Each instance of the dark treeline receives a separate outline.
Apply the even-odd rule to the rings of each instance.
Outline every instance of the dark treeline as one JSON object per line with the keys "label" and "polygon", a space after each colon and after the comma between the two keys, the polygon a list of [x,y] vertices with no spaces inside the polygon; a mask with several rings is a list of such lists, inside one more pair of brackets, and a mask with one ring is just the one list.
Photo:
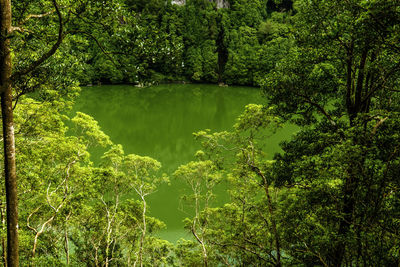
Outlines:
{"label": "dark treeline", "polygon": [[[266,0],[234,0],[226,1],[226,8],[217,8],[217,4],[212,1],[194,0],[189,0],[183,5],[173,4],[169,1],[162,0],[142,1],[126,0],[122,5],[123,11],[120,15],[119,23],[115,24],[106,31],[95,33],[98,39],[90,42],[88,52],[86,52],[87,47],[80,47],[80,53],[85,53],[84,72],[80,79],[83,84],[94,83],[98,81],[106,83],[132,83],[136,84],[165,82],[170,81],[183,81],[236,84],[247,85],[259,85],[260,80],[266,72],[270,71],[276,61],[286,53],[284,48],[277,49],[277,43],[271,43],[275,39],[287,37],[289,29],[284,25],[289,19],[291,12],[291,1],[284,1],[280,4]],[[279,46],[287,45],[284,41]]]}

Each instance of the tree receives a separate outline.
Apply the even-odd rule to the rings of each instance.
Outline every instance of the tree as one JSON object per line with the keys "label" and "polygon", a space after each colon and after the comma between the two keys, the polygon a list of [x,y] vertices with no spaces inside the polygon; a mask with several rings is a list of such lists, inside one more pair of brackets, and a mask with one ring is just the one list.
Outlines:
{"label": "tree", "polygon": [[12,84],[10,79],[12,72],[12,66],[10,42],[10,35],[12,34],[11,19],[11,0],[2,0],[0,3],[1,10],[0,19],[0,55],[1,65],[0,69],[1,97],[1,104],[3,127],[4,161],[5,171],[5,176],[7,224],[7,260],[8,266],[18,266],[19,259],[18,252],[18,206],[17,185],[15,151],[15,146],[12,103]]}
{"label": "tree", "polygon": [[[276,157],[275,172],[276,183],[296,187],[297,199],[287,197],[284,203],[301,210],[307,209],[308,219],[295,216],[298,221],[287,222],[300,227],[288,227],[287,238],[300,245],[291,249],[293,258],[309,264],[319,264],[339,266],[346,263],[373,265],[384,265],[397,264],[391,250],[395,249],[393,229],[382,226],[397,224],[389,216],[398,217],[395,207],[388,209],[398,197],[398,191],[390,189],[396,184],[399,154],[398,145],[388,141],[396,139],[397,124],[399,119],[399,106],[398,81],[400,72],[398,43],[393,41],[399,38],[399,1],[378,1],[299,1],[295,3],[296,14],[295,19],[295,45],[288,54],[265,79],[264,88],[270,103],[276,105],[275,113],[304,127],[292,141],[283,145],[284,153]],[[386,248],[387,253],[383,253],[372,241],[377,232],[381,234],[383,242],[380,246]],[[290,218],[295,211],[288,209],[285,217]],[[320,225],[318,235],[314,229],[316,225]],[[315,202],[314,196],[324,196]]]}
{"label": "tree", "polygon": [[[202,255],[204,265],[216,265],[221,263],[239,265],[257,265],[282,266],[284,262],[282,258],[281,230],[279,226],[277,204],[274,195],[279,192],[273,187],[270,174],[272,162],[266,159],[263,149],[264,141],[281,126],[280,121],[276,116],[271,115],[271,110],[261,105],[250,104],[246,106],[244,113],[238,118],[233,132],[223,132],[211,133],[207,131],[201,131],[195,134],[196,139],[200,140],[204,151],[196,152],[199,160],[179,167],[175,173],[177,177],[184,179],[191,188],[193,195],[186,196],[184,200],[189,200],[194,205],[194,218],[187,221],[187,226],[198,242],[200,249],[189,242],[184,250],[179,244],[177,250],[178,258],[185,264],[201,264],[196,257],[196,253]],[[217,192],[216,183],[224,183],[227,187],[230,201],[221,206],[211,205],[210,200]]]}
{"label": "tree", "polygon": [[19,196],[20,200],[19,233],[22,241],[19,249],[21,262],[39,266],[67,264],[74,262],[75,255],[70,252],[70,238],[75,228],[71,223],[76,221],[79,216],[83,206],[88,205],[89,195],[84,193],[91,183],[90,166],[91,164],[87,150],[88,146],[97,143],[107,144],[109,140],[99,129],[98,125],[89,117],[81,114],[72,121],[84,135],[75,136],[67,135],[67,129],[64,123],[65,117],[60,113],[69,101],[40,101],[37,95],[35,99],[24,97],[20,99],[20,103],[14,111],[15,116],[17,163],[19,167],[17,171],[20,189]]}
{"label": "tree", "polygon": [[194,216],[193,220],[187,219],[186,226],[201,247],[203,261],[203,265],[207,267],[210,263],[208,258],[209,250],[209,245],[206,239],[206,235],[205,233],[208,226],[207,222],[209,219],[206,213],[200,214],[211,207],[211,201],[215,196],[213,192],[215,186],[221,179],[221,174],[216,171],[216,168],[212,161],[205,161],[191,162],[185,165],[180,166],[175,172],[174,175],[185,181],[185,182],[190,188],[192,195],[182,197],[188,202],[192,204],[194,211]]}
{"label": "tree", "polygon": [[[9,266],[18,266],[18,208],[17,195],[16,158],[13,116],[13,101],[28,92],[36,90],[43,85],[43,72],[47,69],[44,65],[59,49],[68,34],[84,33],[80,28],[78,31],[79,22],[83,22],[79,18],[84,17],[84,13],[88,14],[96,8],[99,13],[106,12],[107,6],[102,4],[96,6],[96,2],[90,5],[88,1],[74,4],[62,0],[59,4],[56,0],[42,2],[40,5],[27,1],[19,1],[13,5],[12,9],[11,0],[2,0],[1,5],[1,23],[0,27],[1,35],[0,45],[1,77],[1,97],[3,128],[4,158],[7,204],[7,261]],[[15,97],[12,88],[13,84],[17,88]],[[12,68],[12,57],[17,64]],[[20,53],[13,53],[10,51],[23,51]],[[55,27],[47,27],[49,23]]]}
{"label": "tree", "polygon": [[[21,97],[14,111],[16,132],[16,144],[19,184],[20,212],[19,216],[20,254],[21,263],[28,263],[33,266],[93,264],[106,265],[123,264],[127,262],[133,263],[138,258],[141,237],[145,233],[142,248],[144,265],[150,262],[159,265],[171,262],[170,252],[172,245],[153,236],[152,233],[163,227],[163,223],[145,214],[146,232],[142,231],[143,213],[143,202],[135,197],[132,185],[141,185],[141,178],[149,180],[149,185],[143,186],[147,190],[155,186],[153,175],[145,176],[145,172],[154,173],[152,167],[158,167],[157,163],[149,158],[130,155],[126,157],[119,155],[120,146],[116,146],[104,155],[102,167],[94,167],[87,149],[96,146],[107,146],[111,144],[109,138],[101,131],[97,122],[89,116],[79,112],[71,121],[65,115],[65,108],[72,102],[61,98],[62,92],[49,90],[53,97],[50,102],[45,95],[35,94],[30,98],[26,96]],[[73,88],[69,88],[70,98],[75,94]],[[136,166],[142,177],[135,177]]]}

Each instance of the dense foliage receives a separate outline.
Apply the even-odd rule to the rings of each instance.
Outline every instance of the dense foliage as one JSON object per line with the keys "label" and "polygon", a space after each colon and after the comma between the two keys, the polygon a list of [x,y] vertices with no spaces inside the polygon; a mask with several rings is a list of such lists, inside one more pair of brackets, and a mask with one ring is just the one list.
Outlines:
{"label": "dense foliage", "polygon": [[[14,106],[19,203],[20,262],[24,265],[51,266],[203,266],[398,266],[400,262],[400,53],[400,2],[391,0],[305,0],[289,1],[229,0],[229,8],[218,9],[213,1],[189,0],[183,6],[160,0],[144,1],[93,1],[72,3],[66,0],[59,3],[65,19],[65,39],[55,54],[33,71],[22,75],[14,81]],[[166,226],[163,222],[148,215],[147,198],[162,183],[168,183],[169,178],[159,172],[161,165],[156,159],[124,153],[122,146],[113,143],[92,117],[78,112],[72,119],[65,115],[79,91],[79,83],[107,82],[145,84],[176,80],[236,84],[261,85],[269,104],[265,106],[249,104],[230,132],[201,131],[194,134],[202,147],[195,160],[179,167],[172,175],[188,185],[188,195],[182,196],[184,207],[194,217],[185,219],[185,227],[194,238],[172,244],[157,237],[156,232]],[[59,18],[52,9],[51,1],[33,2],[13,1],[13,13],[21,28],[12,38],[14,71],[18,74],[50,47],[59,29],[48,25],[59,25]],[[269,161],[263,150],[276,130],[289,122],[301,128],[292,138],[281,145],[282,151]],[[5,192],[2,188],[0,208],[2,262],[6,257]],[[214,203],[215,188],[223,182],[228,190],[229,201],[219,206]],[[98,166],[92,163],[88,150],[96,145],[107,148]],[[46,15],[31,18],[40,21],[36,24],[27,18],[28,13]]]}
{"label": "dense foliage", "polygon": [[[219,82],[231,84],[258,85],[264,74],[274,66],[274,62],[283,56],[290,41],[276,43],[271,41],[288,35],[290,26],[282,26],[288,19],[288,13],[271,13],[276,10],[289,10],[291,6],[290,1],[278,5],[266,0],[238,1],[226,1],[230,7],[218,9],[213,1],[193,0],[188,0],[185,5],[176,5],[164,0],[142,1],[131,1],[127,0],[122,3],[125,8],[121,13],[118,24],[106,31],[96,32],[97,41],[93,40],[86,45],[76,47],[84,57],[84,76],[79,77],[83,84],[103,82],[108,83],[132,83],[142,85],[158,83],[168,81]],[[102,53],[104,49],[108,54]]]}

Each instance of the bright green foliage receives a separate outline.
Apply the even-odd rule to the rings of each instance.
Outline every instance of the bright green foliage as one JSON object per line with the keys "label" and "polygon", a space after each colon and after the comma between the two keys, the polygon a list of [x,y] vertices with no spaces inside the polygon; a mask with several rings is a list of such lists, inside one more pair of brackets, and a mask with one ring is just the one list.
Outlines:
{"label": "bright green foliage", "polygon": [[[43,88],[41,94],[34,95],[36,99],[21,97],[15,111],[17,156],[20,197],[20,210],[21,262],[39,266],[64,265],[83,266],[89,264],[124,264],[136,262],[143,225],[143,215],[146,219],[147,229],[142,248],[144,252],[143,263],[168,264],[172,262],[170,255],[172,244],[156,238],[151,234],[165,226],[162,222],[143,213],[144,201],[135,196],[135,190],[146,195],[155,191],[157,184],[168,181],[164,176],[156,174],[161,164],[151,158],[132,155],[124,155],[122,147],[113,145],[103,156],[103,163],[101,167],[93,167],[87,147],[100,146],[108,146],[112,144],[108,136],[103,133],[95,120],[86,114],[79,113],[68,123],[74,131],[69,131],[65,123],[68,118],[62,114],[69,102],[61,98],[63,92],[51,91],[45,92]],[[42,100],[41,95],[53,94],[51,100]],[[5,239],[5,226],[3,221],[1,236]],[[69,88],[73,93],[75,88]]]}
{"label": "bright green foliage", "polygon": [[272,108],[267,108],[260,105],[250,104],[245,107],[243,114],[238,117],[237,122],[234,126],[235,130],[241,133],[243,132],[250,131],[252,136],[254,131],[255,132],[260,129],[271,129],[275,130],[276,128],[280,126],[280,121],[277,117],[272,115]]}
{"label": "bright green foliage", "polygon": [[97,145],[106,146],[111,144],[109,137],[102,132],[97,122],[90,116],[80,112],[77,112],[77,115],[71,120],[74,124],[76,129],[76,133],[75,134],[83,140],[88,140],[87,145],[88,146],[92,144]]}
{"label": "bright green foliage", "polygon": [[180,266],[202,266],[203,262],[202,253],[200,246],[198,245],[197,241],[187,240],[182,239],[177,242],[175,253],[178,259],[178,262]]}
{"label": "bright green foliage", "polygon": [[[135,155],[129,155],[125,156],[121,146],[114,146],[102,156],[102,163],[100,168],[94,170],[93,191],[91,195],[92,203],[83,213],[81,219],[85,222],[76,234],[76,240],[79,252],[79,260],[83,262],[91,261],[94,265],[101,264],[108,264],[112,261],[116,261],[120,264],[163,263],[170,262],[169,256],[171,246],[168,242],[153,238],[150,234],[164,227],[163,223],[146,215],[146,196],[154,191],[159,183],[169,181],[164,177],[158,178],[154,175],[160,167],[160,163],[148,157],[142,157]],[[137,193],[137,198],[132,196],[133,192]],[[138,258],[142,252],[144,258]]]}
{"label": "bright green foliage", "polygon": [[[200,160],[180,167],[174,174],[186,180],[194,193],[192,203],[196,203],[201,195],[205,200],[215,186],[206,186],[215,179],[208,177],[207,173],[217,172],[213,175],[224,177],[223,181],[227,186],[230,198],[230,202],[220,207],[214,207],[210,205],[194,206],[195,218],[186,222],[194,235],[193,226],[200,222],[201,238],[197,238],[198,246],[193,243],[188,244],[185,248],[181,247],[184,241],[178,245],[177,255],[179,260],[187,264],[200,261],[199,253],[203,257],[203,261],[207,260],[209,265],[215,265],[221,263],[236,265],[265,265],[278,263],[276,239],[281,237],[276,228],[275,203],[271,196],[273,190],[270,186],[271,181],[268,175],[272,162],[265,159],[260,142],[280,125],[279,119],[271,114],[271,110],[260,105],[251,104],[246,107],[245,111],[238,119],[234,132],[211,133],[207,131],[202,131],[195,134],[196,138],[200,140],[205,151],[196,153]],[[205,188],[209,188],[208,194],[199,189],[199,179],[205,184]],[[204,257],[204,249],[207,253],[207,258]]]}
{"label": "bright green foliage", "polygon": [[[204,211],[211,207],[211,202],[215,196],[213,192],[214,188],[221,180],[221,175],[214,163],[209,160],[201,161],[193,162],[181,166],[175,171],[174,176],[184,180],[189,187],[192,194],[186,195],[182,197],[186,205],[189,204],[194,211],[194,216],[193,221],[187,218],[185,222],[185,228],[189,230],[193,235],[193,236],[200,245],[203,264],[207,266],[212,259],[210,256],[212,248],[206,239],[206,231],[209,219],[208,214],[203,212]],[[184,251],[178,245],[177,253],[182,255],[181,264],[195,264],[195,262],[190,262],[194,258],[188,257],[191,254],[190,249],[188,251]],[[189,253],[189,255],[183,255],[187,253]]]}

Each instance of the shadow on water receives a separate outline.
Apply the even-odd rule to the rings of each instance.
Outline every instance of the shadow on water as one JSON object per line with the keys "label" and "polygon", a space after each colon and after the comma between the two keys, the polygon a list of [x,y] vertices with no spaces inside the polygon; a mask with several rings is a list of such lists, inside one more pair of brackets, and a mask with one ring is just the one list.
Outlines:
{"label": "shadow on water", "polygon": [[225,106],[224,96],[222,90],[217,90],[215,98],[216,102],[215,107],[216,105],[216,110],[214,116],[213,124],[216,125],[221,125],[223,120],[225,119],[224,116],[227,112],[226,105]]}

